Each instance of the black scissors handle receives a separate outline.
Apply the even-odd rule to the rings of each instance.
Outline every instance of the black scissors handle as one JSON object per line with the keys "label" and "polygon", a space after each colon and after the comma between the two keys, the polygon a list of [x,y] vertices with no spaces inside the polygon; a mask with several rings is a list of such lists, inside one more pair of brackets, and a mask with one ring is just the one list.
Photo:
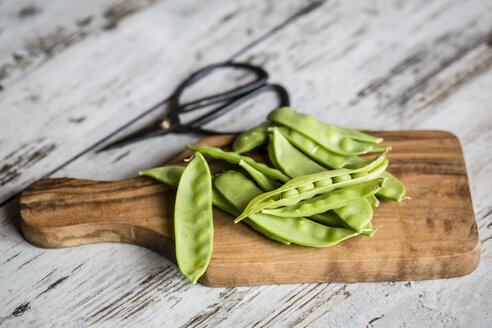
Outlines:
{"label": "black scissors handle", "polygon": [[[227,62],[213,64],[205,67],[193,74],[179,86],[174,93],[172,106],[180,112],[187,112],[196,109],[205,107],[214,104],[230,100],[248,93],[265,84],[268,79],[268,73],[260,67],[245,63]],[[189,103],[180,105],[179,102],[181,96],[184,90],[216,70],[227,67],[246,70],[253,73],[257,76],[256,80],[247,84],[228,91],[211,96],[202,98]]]}
{"label": "black scissors handle", "polygon": [[287,90],[283,86],[276,84],[265,84],[240,97],[237,97],[228,103],[200,117],[192,122],[187,124],[188,130],[194,132],[207,135],[222,134],[232,134],[238,132],[226,132],[203,129],[200,127],[212,121],[230,111],[240,104],[265,92],[273,91],[279,96],[279,107],[290,106],[290,99]]}
{"label": "black scissors handle", "polygon": [[[166,134],[171,132],[182,133],[192,132],[206,135],[219,134],[226,134],[224,132],[209,130],[200,127],[204,125],[233,109],[241,103],[264,92],[271,91],[275,92],[279,96],[280,106],[289,106],[289,96],[287,90],[279,84],[267,84],[268,76],[266,71],[259,67],[246,63],[227,62],[213,64],[205,67],[191,75],[187,80],[180,84],[171,98],[171,108],[169,113],[165,119],[157,122],[153,125],[138,131],[103,148],[100,151],[122,146],[137,141],[152,137]],[[219,68],[233,68],[240,69],[256,74],[256,80],[240,87],[214,95],[202,98],[186,104],[180,104],[180,99],[183,92],[186,88],[192,85]],[[201,108],[218,103],[225,103],[187,124],[182,124],[179,118],[180,113],[189,112]]]}

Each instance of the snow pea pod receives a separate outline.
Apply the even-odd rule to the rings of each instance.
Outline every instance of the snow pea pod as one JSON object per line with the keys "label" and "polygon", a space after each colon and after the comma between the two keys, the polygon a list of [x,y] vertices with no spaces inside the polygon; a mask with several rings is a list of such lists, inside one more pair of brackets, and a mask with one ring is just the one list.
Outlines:
{"label": "snow pea pod", "polygon": [[148,176],[166,184],[176,187],[178,186],[181,177],[185,168],[184,166],[161,166],[163,167],[158,167],[139,172],[140,175]]}
{"label": "snow pea pod", "polygon": [[333,152],[325,148],[315,141],[292,129],[282,126],[278,126],[279,132],[291,143],[301,150],[302,152],[313,160],[326,167],[332,169],[342,168],[348,165],[360,163],[358,156],[344,156]]}
{"label": "snow pea pod", "polygon": [[194,159],[188,164],[180,178],[177,190],[176,197],[174,222],[176,257],[179,268],[185,277],[193,283],[205,272],[211,258],[213,245],[212,184],[210,172],[208,165],[202,154],[197,152]]}
{"label": "snow pea pod", "polygon": [[214,186],[212,186],[212,204],[216,207],[222,210],[227,213],[228,213],[232,215],[238,215],[238,212],[232,204],[231,204],[218,192]]}
{"label": "snow pea pod", "polygon": [[268,153],[275,158],[270,158],[272,163],[277,163],[282,171],[291,178],[314,173],[320,172],[325,170],[325,168],[309,158],[296,148],[280,133],[276,127],[274,127],[269,130],[270,134],[270,143],[273,151]]}
{"label": "snow pea pod", "polygon": [[[296,244],[305,246],[318,247],[325,247],[334,245],[348,238],[358,235],[357,232],[347,229],[329,227],[312,221],[303,217],[289,218],[280,218],[273,216],[260,213],[256,213],[248,217],[259,226],[277,236]],[[232,204],[239,210],[243,209],[251,198],[263,193],[255,184],[240,173],[236,171],[226,171],[214,179],[214,184],[220,193]]]}
{"label": "snow pea pod", "polygon": [[[388,161],[383,157],[378,157],[376,160],[358,169],[340,169],[328,171],[324,171],[317,173],[294,178],[279,188],[270,192],[264,193],[252,199],[240,216],[235,219],[236,223],[252,214],[260,211],[266,208],[277,208],[283,206],[287,206],[294,205],[303,200],[311,198],[319,194],[325,193],[335,189],[349,186],[375,179],[381,175],[387,167]],[[299,190],[299,187],[309,184],[313,184],[314,188],[299,193],[290,197],[280,198],[281,194],[286,191],[293,189]],[[343,175],[347,176],[351,179],[344,181],[330,183],[332,179]]]}
{"label": "snow pea pod", "polygon": [[[367,198],[362,198],[350,204],[350,206],[346,206],[335,209],[333,212],[344,220],[348,225],[352,229],[358,232],[364,233],[366,231],[370,230],[372,227],[371,220],[373,216],[373,211],[372,207],[367,199],[371,197],[365,197]],[[371,227],[368,227],[369,224]]]}
{"label": "snow pea pod", "polygon": [[[372,208],[367,199],[358,199],[352,201],[348,204],[339,208],[322,213],[310,215],[310,218],[325,224],[336,227],[349,228],[366,235],[370,234],[366,230],[364,225],[370,224],[373,214]],[[276,129],[283,136],[282,129],[293,132],[301,137],[297,140],[309,140],[309,139],[298,133],[290,129],[283,127],[277,127]],[[378,201],[374,194],[367,197],[375,206]],[[298,175],[304,175],[310,172],[303,170],[303,165],[297,171]],[[302,162],[310,159],[308,158],[297,159]],[[330,153],[343,159],[343,157],[334,153]],[[284,166],[288,166],[288,162],[284,162]],[[318,148],[325,150],[324,148],[320,147]],[[288,143],[290,141],[284,140]],[[354,156],[357,160],[359,158]],[[326,152],[330,152],[327,149]]]}
{"label": "snow pea pod", "polygon": [[238,136],[235,139],[232,146],[233,151],[237,153],[241,153],[249,151],[267,142],[268,138],[267,126],[262,125],[243,132]]}
{"label": "snow pea pod", "polygon": [[[159,181],[174,187],[177,187],[180,179],[185,167],[181,166],[165,166],[161,167],[155,168],[140,172],[140,175],[143,175],[151,177]],[[212,186],[212,205],[234,216],[237,216],[241,213],[236,209]],[[291,243],[272,234],[258,226],[248,218],[243,221],[254,229],[269,238],[287,245]]]}
{"label": "snow pea pod", "polygon": [[[263,209],[262,213],[273,215],[280,217],[288,217],[309,216],[325,212],[332,209],[336,209],[349,204],[355,200],[375,194],[380,189],[384,179],[376,179],[370,181],[347,187],[341,188],[319,195],[307,200],[301,201],[295,205],[271,209]],[[361,226],[358,227],[358,232],[360,232]]]}
{"label": "snow pea pod", "polygon": [[284,182],[290,181],[288,177],[280,171],[261,163],[258,163],[249,157],[240,155],[234,152],[226,152],[220,149],[215,147],[201,146],[197,147],[188,145],[187,148],[192,150],[196,152],[200,152],[211,157],[224,160],[232,164],[238,165],[241,160],[245,162],[270,178]]}
{"label": "snow pea pod", "polygon": [[354,140],[370,143],[377,144],[381,143],[384,139],[382,138],[375,137],[365,133],[360,130],[352,129],[344,127],[338,126],[337,127],[343,132],[348,135]]}
{"label": "snow pea pod", "polygon": [[271,179],[265,175],[261,172],[257,170],[247,163],[245,161],[241,160],[239,163],[240,166],[248,172],[248,173],[253,179],[259,185],[261,189],[268,191],[276,189],[282,185],[277,181],[272,179]]}
{"label": "snow pea pod", "polygon": [[382,198],[399,202],[402,200],[406,192],[406,188],[401,181],[389,172],[385,171],[381,176],[387,179],[384,185],[376,195]]}
{"label": "snow pea pod", "polygon": [[[370,195],[372,196],[367,197],[368,203],[371,207],[378,207],[379,205],[379,201],[375,195]],[[386,184],[388,180],[386,178],[385,183]],[[381,189],[377,192],[379,193],[381,190]],[[384,178],[383,174],[382,177]],[[384,188],[384,184],[383,187],[381,188]]]}
{"label": "snow pea pod", "polygon": [[324,123],[307,114],[298,113],[288,107],[283,107],[273,111],[268,115],[268,119],[276,123],[286,126],[319,142],[324,147],[340,155],[354,155],[365,154],[371,152],[376,152],[388,149],[388,147],[376,145],[375,143],[362,142],[352,138],[354,134],[346,132],[346,129],[341,129],[334,125]]}
{"label": "snow pea pod", "polygon": [[372,228],[371,220],[373,216],[373,210],[367,198],[362,198],[349,203],[351,204],[320,214],[316,214],[309,217],[324,224],[336,227],[348,228],[361,233],[361,235],[372,236],[371,228]]}
{"label": "snow pea pod", "polygon": [[[308,137],[296,131],[286,127],[279,126],[278,129],[286,138],[306,155],[320,164],[331,169],[336,169],[344,167],[355,168],[367,163],[367,161],[358,156],[343,156],[335,153],[323,147],[315,141]],[[405,187],[402,182],[388,172],[384,172],[382,177],[388,178],[387,179],[384,186],[376,194],[382,198],[399,202],[402,199],[406,192]]]}

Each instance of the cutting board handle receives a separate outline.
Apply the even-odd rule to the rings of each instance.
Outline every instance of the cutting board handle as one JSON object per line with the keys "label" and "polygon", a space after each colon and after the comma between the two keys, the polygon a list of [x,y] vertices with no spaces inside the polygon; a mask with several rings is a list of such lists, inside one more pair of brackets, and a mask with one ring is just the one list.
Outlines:
{"label": "cutting board handle", "polygon": [[26,239],[31,243],[39,247],[52,248],[66,247],[101,242],[122,242],[136,244],[153,250],[164,255],[169,259],[175,261],[172,223],[174,200],[174,189],[146,177],[139,177],[126,180],[106,182],[65,178],[43,179],[32,184],[21,194],[20,203],[21,227]]}

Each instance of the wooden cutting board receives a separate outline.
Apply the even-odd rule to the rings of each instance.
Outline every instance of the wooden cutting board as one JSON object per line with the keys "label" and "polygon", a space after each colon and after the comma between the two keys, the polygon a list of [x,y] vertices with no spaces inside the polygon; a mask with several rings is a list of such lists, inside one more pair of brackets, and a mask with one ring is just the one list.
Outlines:
{"label": "wooden cutting board", "polygon": [[[372,238],[359,236],[328,248],[313,248],[294,245],[287,246],[267,239],[242,223],[234,224],[231,216],[214,208],[214,249],[209,267],[199,281],[206,286],[234,286],[289,283],[415,280],[456,277],[471,273],[479,263],[480,245],[463,155],[459,140],[451,133],[440,131],[400,131],[372,133],[385,139],[384,143],[394,148],[387,156],[390,161],[388,170],[402,180],[407,188],[407,195],[412,197],[399,203],[384,201],[374,211],[373,226],[378,230]],[[146,177],[138,177],[128,180],[104,182],[65,178],[47,179],[34,182],[22,195],[20,201],[21,225],[25,238],[34,245],[50,248],[66,247],[97,242],[123,242],[137,244],[160,253],[175,262],[172,224],[175,189]],[[209,137],[198,144],[227,148],[234,137],[229,135]],[[213,174],[229,166],[221,161],[209,160]],[[191,155],[191,151],[186,151],[170,163],[184,165],[183,159]],[[263,155],[252,153],[257,160],[265,160]]]}

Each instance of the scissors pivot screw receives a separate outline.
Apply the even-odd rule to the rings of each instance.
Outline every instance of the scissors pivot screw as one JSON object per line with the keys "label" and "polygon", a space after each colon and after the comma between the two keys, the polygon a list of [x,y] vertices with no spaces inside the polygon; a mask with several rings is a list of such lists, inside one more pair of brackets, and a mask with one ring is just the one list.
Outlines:
{"label": "scissors pivot screw", "polygon": [[169,129],[171,125],[171,123],[170,119],[167,118],[167,119],[161,121],[157,123],[158,126],[163,129]]}

